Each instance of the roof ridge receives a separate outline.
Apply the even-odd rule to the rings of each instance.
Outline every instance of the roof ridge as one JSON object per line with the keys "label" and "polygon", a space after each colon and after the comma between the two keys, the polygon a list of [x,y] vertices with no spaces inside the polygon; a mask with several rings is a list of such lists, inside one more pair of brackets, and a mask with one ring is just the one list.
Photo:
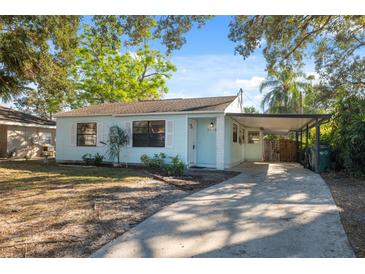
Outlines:
{"label": "roof ridge", "polygon": [[224,111],[224,106],[234,101],[237,96],[233,95],[228,96],[215,96],[203,97],[181,98],[173,98],[149,100],[145,100],[130,102],[119,102],[96,104],[64,112],[57,113],[55,117],[78,115],[105,115],[127,113],[154,113],[159,111],[162,112],[180,112],[196,110],[209,111]]}

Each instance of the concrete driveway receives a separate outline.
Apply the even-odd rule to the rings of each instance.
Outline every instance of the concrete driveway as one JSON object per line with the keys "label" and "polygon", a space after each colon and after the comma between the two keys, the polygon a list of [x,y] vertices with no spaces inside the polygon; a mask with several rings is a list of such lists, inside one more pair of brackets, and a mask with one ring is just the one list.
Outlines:
{"label": "concrete driveway", "polygon": [[232,179],[205,189],[163,209],[93,254],[93,257],[355,257],[341,223],[337,209],[327,186],[320,176],[296,164],[286,163],[247,163],[233,169],[243,172]]}

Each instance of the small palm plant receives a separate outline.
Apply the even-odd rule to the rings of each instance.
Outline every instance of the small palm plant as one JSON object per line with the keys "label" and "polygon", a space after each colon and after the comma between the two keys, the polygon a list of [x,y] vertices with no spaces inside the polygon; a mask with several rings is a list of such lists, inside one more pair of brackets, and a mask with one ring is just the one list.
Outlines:
{"label": "small palm plant", "polygon": [[106,142],[102,142],[103,144],[107,146],[107,153],[110,159],[114,162],[116,158],[118,166],[120,166],[120,155],[123,148],[123,147],[127,145],[129,141],[129,137],[127,132],[123,129],[116,125],[110,127],[108,136]]}

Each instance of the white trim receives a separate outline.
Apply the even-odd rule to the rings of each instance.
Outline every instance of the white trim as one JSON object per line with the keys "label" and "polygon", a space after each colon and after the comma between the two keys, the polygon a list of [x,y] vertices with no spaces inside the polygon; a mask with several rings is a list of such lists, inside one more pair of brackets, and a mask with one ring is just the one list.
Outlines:
{"label": "white trim", "polygon": [[217,116],[216,119],[216,169],[221,170],[223,170],[225,166],[225,120],[225,116],[223,115],[221,116]]}
{"label": "white trim", "polygon": [[192,114],[224,114],[224,111],[177,111],[175,112],[163,112],[143,113],[138,113],[118,114],[93,114],[85,115],[87,114],[82,115],[78,115],[66,116],[56,115],[53,117],[60,118],[66,118],[85,117],[100,116],[104,116],[109,117],[107,116],[115,117],[119,117],[136,116],[140,116],[159,115],[173,115]]}
{"label": "white trim", "polygon": [[0,121],[0,125],[11,125],[18,126],[31,127],[48,128],[52,129],[56,129],[56,126],[44,125],[35,124],[29,123],[13,122],[5,121]]}

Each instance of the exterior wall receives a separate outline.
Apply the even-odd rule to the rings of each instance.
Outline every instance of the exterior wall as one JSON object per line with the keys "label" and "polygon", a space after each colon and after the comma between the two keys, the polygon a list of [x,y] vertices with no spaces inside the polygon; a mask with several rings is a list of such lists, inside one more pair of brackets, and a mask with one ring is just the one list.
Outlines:
{"label": "exterior wall", "polygon": [[197,119],[196,118],[197,124],[197,166],[211,167],[216,168],[216,130],[209,130],[209,126],[212,121],[216,125],[216,118],[201,118]]}
{"label": "exterior wall", "polygon": [[238,136],[239,134],[239,130],[244,127],[238,123],[231,118],[226,116],[225,121],[225,167],[228,168],[237,165],[243,161],[244,161],[244,144],[240,144],[239,141],[239,135],[236,143],[233,142],[233,123],[237,124],[238,128]]}
{"label": "exterior wall", "polygon": [[[263,135],[261,130],[256,128],[246,128],[245,135],[245,161],[261,161],[263,157]],[[248,144],[248,132],[251,131],[259,131],[260,133],[260,143],[256,144]]]}
{"label": "exterior wall", "polygon": [[236,96],[238,97],[225,109],[225,113],[243,113],[243,103],[242,105],[240,96]]}
{"label": "exterior wall", "polygon": [[7,125],[0,125],[0,158],[3,158],[7,156]]}
{"label": "exterior wall", "polygon": [[[225,168],[229,168],[233,166],[237,165],[244,161],[261,161],[263,153],[263,140],[262,142],[263,135],[261,130],[257,128],[247,128],[237,122],[229,117],[225,117]],[[245,136],[244,143],[240,144],[238,143],[233,143],[233,125],[234,123],[238,125],[238,135],[241,128],[243,128]],[[260,131],[260,144],[248,144],[248,131]]]}
{"label": "exterior wall", "polygon": [[13,152],[16,158],[22,158],[26,156],[35,157],[40,157],[41,155],[43,143],[41,143],[42,138],[46,132],[51,133],[51,145],[55,146],[55,129],[43,128],[31,127],[19,126],[7,125],[7,153]]}
{"label": "exterior wall", "polygon": [[[81,122],[95,122],[101,126],[102,130],[101,139],[105,140],[112,125],[117,125],[128,130],[126,125],[134,121],[153,120],[160,120],[173,121],[172,147],[133,147],[132,144],[124,148],[121,153],[121,161],[131,163],[141,163],[140,159],[141,155],[146,154],[153,157],[153,154],[162,152],[169,156],[174,156],[178,155],[186,164],[187,156],[187,119],[186,115],[136,115],[134,116],[102,116],[80,117],[67,117],[57,118],[57,132],[56,137],[57,141],[56,148],[56,161],[82,161],[82,156],[87,153],[95,154],[98,153],[106,156],[106,147],[98,142],[98,146],[94,147],[82,147],[72,144],[72,125]],[[106,159],[106,161],[112,161],[112,159]]]}

